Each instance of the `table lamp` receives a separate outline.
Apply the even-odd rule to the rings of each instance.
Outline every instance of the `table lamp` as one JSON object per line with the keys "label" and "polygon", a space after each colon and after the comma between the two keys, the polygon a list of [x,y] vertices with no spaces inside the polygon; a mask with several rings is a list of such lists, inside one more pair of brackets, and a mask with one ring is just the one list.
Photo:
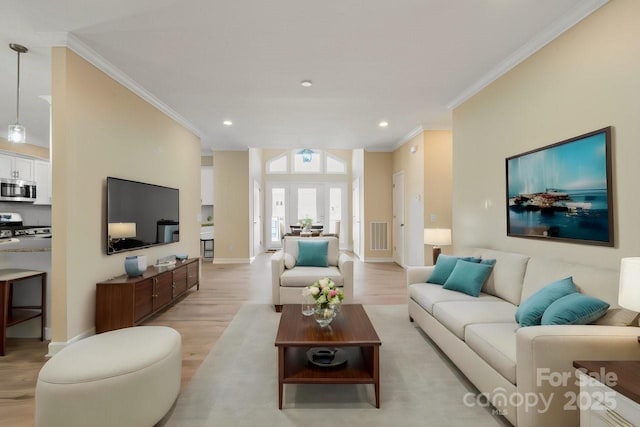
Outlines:
{"label": "table lamp", "polygon": [[426,228],[424,231],[424,244],[433,245],[433,264],[436,264],[437,259],[441,252],[441,246],[446,246],[451,245],[451,229]]}
{"label": "table lamp", "polygon": [[[620,272],[619,287],[618,304],[622,307],[636,312],[640,312],[640,257],[634,257],[630,258],[622,258],[621,263]],[[640,337],[638,337],[638,341],[640,342]]]}
{"label": "table lamp", "polygon": [[123,239],[127,238],[136,237],[136,223],[108,223],[108,234],[111,239]]}

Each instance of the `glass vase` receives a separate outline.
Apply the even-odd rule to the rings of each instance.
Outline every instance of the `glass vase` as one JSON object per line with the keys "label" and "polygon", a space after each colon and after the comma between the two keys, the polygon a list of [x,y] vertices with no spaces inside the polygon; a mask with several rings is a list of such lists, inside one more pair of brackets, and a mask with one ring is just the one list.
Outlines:
{"label": "glass vase", "polygon": [[330,305],[316,305],[314,313],[314,319],[321,327],[325,327],[329,325],[336,316],[336,311],[334,306]]}

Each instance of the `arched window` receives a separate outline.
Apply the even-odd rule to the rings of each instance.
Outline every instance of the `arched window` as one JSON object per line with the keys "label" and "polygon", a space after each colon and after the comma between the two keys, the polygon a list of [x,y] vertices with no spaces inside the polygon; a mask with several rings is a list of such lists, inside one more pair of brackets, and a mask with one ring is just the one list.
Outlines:
{"label": "arched window", "polygon": [[336,157],[326,153],[326,174],[346,174],[346,163],[342,160]]}
{"label": "arched window", "polygon": [[286,153],[281,155],[267,161],[267,173],[279,174],[280,173],[288,173],[288,157]]}

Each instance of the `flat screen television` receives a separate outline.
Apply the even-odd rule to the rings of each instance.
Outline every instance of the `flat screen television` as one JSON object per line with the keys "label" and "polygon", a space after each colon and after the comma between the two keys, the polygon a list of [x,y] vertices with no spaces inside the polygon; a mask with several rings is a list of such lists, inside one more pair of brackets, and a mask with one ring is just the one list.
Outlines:
{"label": "flat screen television", "polygon": [[111,177],[107,177],[107,211],[106,215],[107,225],[106,252],[110,254],[158,245],[173,243],[179,241],[179,189]]}

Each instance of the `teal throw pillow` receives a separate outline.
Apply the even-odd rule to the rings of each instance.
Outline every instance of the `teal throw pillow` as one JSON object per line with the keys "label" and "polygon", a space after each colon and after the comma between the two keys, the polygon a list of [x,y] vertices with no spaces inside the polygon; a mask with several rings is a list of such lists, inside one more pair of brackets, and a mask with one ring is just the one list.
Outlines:
{"label": "teal throw pillow", "polygon": [[427,283],[438,284],[443,285],[447,280],[454,269],[458,260],[462,259],[463,260],[476,263],[480,262],[480,258],[466,257],[462,258],[458,257],[441,254],[438,258],[435,266],[431,274],[427,280]]}
{"label": "teal throw pillow", "polygon": [[462,260],[458,260],[453,270],[442,288],[445,289],[461,292],[475,297],[479,296],[484,283],[491,272],[493,267],[492,265]]}
{"label": "teal throw pillow", "polygon": [[573,281],[571,276],[566,278],[556,281],[549,284],[532,295],[520,304],[515,314],[515,318],[521,327],[529,326],[540,325],[545,310],[555,301],[567,295],[578,292]]}
{"label": "teal throw pillow", "polygon": [[604,301],[593,297],[578,293],[572,293],[556,300],[546,309],[542,317],[541,325],[560,325],[564,324],[575,325],[588,324],[594,322],[606,313],[610,305]]}
{"label": "teal throw pillow", "polygon": [[298,266],[303,266],[328,267],[328,240],[312,240],[300,239],[298,242],[298,258],[296,264]]}

